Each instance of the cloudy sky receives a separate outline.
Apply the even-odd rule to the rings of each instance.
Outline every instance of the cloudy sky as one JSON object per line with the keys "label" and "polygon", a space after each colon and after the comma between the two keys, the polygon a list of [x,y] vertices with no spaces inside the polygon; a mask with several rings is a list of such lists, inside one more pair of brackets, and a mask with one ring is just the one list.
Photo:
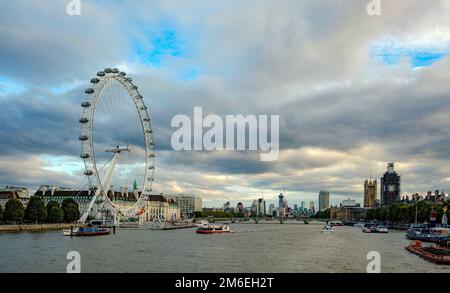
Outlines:
{"label": "cloudy sky", "polygon": [[[79,188],[83,185],[82,164],[79,158],[80,105],[90,78],[105,67],[118,67],[128,73],[139,87],[151,114],[156,146],[156,167],[154,188],[155,192],[196,194],[203,197],[206,206],[219,206],[229,199],[234,204],[242,200],[246,205],[262,194],[270,202],[285,186],[289,204],[316,201],[319,190],[329,189],[332,205],[348,197],[362,201],[363,181],[370,175],[379,178],[385,170],[387,162],[394,161],[402,177],[402,194],[439,189],[449,191],[450,177],[450,0],[381,0],[381,16],[370,16],[365,12],[369,0],[239,0],[141,1],[81,0],[81,16],[68,16],[65,9],[70,0],[0,1],[0,183],[26,186],[33,190],[43,183]],[[171,147],[171,118],[177,114],[193,115],[193,106],[202,106],[205,113],[225,114],[280,114],[280,156],[275,162],[260,162],[257,152],[174,152]]]}

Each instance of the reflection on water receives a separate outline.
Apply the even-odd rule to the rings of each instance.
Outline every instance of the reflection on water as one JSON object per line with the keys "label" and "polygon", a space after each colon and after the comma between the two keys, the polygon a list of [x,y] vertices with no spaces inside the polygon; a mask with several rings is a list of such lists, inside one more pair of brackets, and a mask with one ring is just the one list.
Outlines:
{"label": "reflection on water", "polygon": [[114,235],[87,238],[63,237],[61,231],[37,233],[14,233],[0,234],[0,272],[65,272],[67,263],[66,256],[67,252],[75,250],[81,253],[81,272],[365,272],[367,264],[366,256],[369,251],[378,251],[381,255],[381,272],[437,272],[450,273],[450,267],[435,265],[407,252],[404,248],[409,242],[405,237],[405,232],[392,231],[388,234],[367,234],[351,227],[337,227],[334,233],[327,234],[321,233],[322,224],[317,222],[308,225],[298,222],[282,224],[232,224],[233,233],[218,235],[198,235],[191,229],[164,231],[136,230],[120,230]]}

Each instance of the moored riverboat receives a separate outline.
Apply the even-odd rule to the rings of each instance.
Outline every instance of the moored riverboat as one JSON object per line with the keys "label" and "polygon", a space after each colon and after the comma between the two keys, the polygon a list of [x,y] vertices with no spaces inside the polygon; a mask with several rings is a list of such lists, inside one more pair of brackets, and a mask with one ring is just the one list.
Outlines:
{"label": "moored riverboat", "polygon": [[66,229],[62,232],[64,236],[96,236],[107,235],[111,233],[109,229],[96,227],[76,227],[78,228]]}
{"label": "moored riverboat", "polygon": [[377,226],[374,228],[372,232],[375,233],[388,233],[388,228],[385,226],[384,226],[381,225]]}
{"label": "moored riverboat", "polygon": [[362,232],[365,233],[370,233],[374,232],[375,228],[376,227],[371,224],[365,224],[363,228],[362,227]]}
{"label": "moored riverboat", "polygon": [[439,264],[450,265],[450,249],[445,247],[437,246],[422,246],[422,241],[416,241],[405,247],[405,249],[414,254],[418,255],[426,260]]}
{"label": "moored riverboat", "polygon": [[425,242],[429,242],[436,243],[442,241],[450,241],[450,229],[448,228],[439,227],[429,228],[425,226],[412,225],[407,231],[406,238],[410,240],[417,240]]}
{"label": "moored riverboat", "polygon": [[343,221],[332,221],[328,224],[331,225],[332,227],[339,226],[343,226],[345,225],[341,222]]}
{"label": "moored riverboat", "polygon": [[64,229],[63,231],[63,235],[66,236],[70,236],[77,232],[78,232],[79,227],[78,229],[78,227],[74,227],[71,229]]}
{"label": "moored riverboat", "polygon": [[201,226],[197,228],[196,233],[201,234],[216,234],[227,233],[231,232],[230,227],[226,225],[209,225],[205,226]]}
{"label": "moored riverboat", "polygon": [[333,221],[329,222],[329,226],[330,224],[332,227],[341,226],[345,226],[343,225],[345,224],[340,221]]}
{"label": "moored riverboat", "polygon": [[357,223],[356,223],[352,226],[355,228],[362,228],[360,229],[364,228],[365,224],[366,223],[359,222]]}

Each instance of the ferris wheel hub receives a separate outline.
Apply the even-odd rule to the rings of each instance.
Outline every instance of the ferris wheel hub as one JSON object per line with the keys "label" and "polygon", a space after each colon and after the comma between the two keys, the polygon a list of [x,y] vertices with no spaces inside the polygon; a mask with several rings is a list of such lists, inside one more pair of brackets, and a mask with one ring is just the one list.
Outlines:
{"label": "ferris wheel hub", "polygon": [[106,149],[105,152],[116,153],[126,152],[130,152],[131,150],[130,146],[128,145],[126,146],[117,146],[114,148]]}

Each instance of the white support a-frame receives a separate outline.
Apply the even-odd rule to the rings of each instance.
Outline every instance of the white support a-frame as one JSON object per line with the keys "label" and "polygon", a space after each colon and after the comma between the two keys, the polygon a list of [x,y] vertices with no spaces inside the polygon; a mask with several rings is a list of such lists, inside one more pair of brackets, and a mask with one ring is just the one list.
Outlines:
{"label": "white support a-frame", "polygon": [[[101,196],[104,203],[107,199],[107,195],[109,191],[111,184],[112,178],[114,174],[115,167],[119,159],[119,154],[123,151],[130,151],[130,146],[122,147],[117,146],[116,148],[111,149],[107,149],[106,152],[111,152],[115,154],[112,159],[105,175],[101,181],[101,186],[96,190],[94,195],[89,204],[88,208],[78,221],[81,223],[85,223],[89,215],[90,211],[91,211],[96,200]],[[115,222],[117,221],[117,217],[118,216],[114,215]]]}

